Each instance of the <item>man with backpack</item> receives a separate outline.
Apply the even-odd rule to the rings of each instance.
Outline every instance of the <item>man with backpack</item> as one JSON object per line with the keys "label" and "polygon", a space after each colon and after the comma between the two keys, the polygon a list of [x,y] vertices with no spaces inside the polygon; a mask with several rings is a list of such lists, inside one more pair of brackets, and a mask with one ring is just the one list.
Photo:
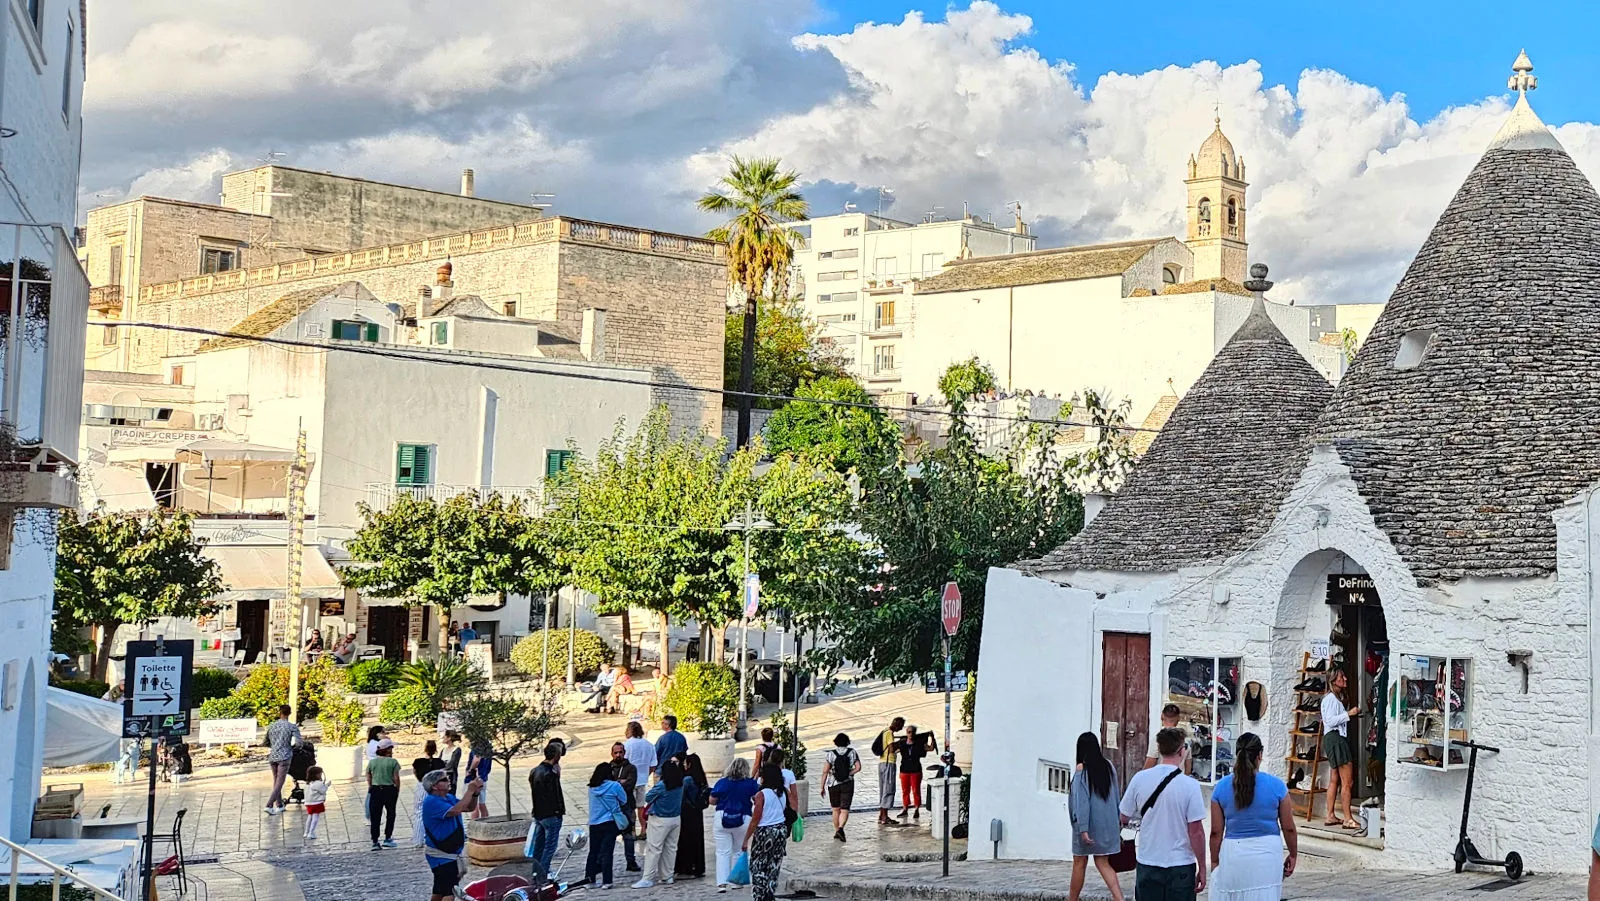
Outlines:
{"label": "man with backpack", "polygon": [[906,723],[903,717],[895,717],[886,729],[874,739],[871,749],[878,759],[879,796],[879,807],[880,811],[878,822],[880,826],[891,825],[890,811],[895,805],[898,776],[898,768],[896,744],[900,732]]}
{"label": "man with backpack", "polygon": [[1136,820],[1139,824],[1136,852],[1137,867],[1135,889],[1136,901],[1193,901],[1196,894],[1206,889],[1207,849],[1203,822],[1207,813],[1199,782],[1182,772],[1187,744],[1185,734],[1178,728],[1162,728],[1156,738],[1161,762],[1132,776],[1119,807],[1123,825]]}
{"label": "man with backpack", "polygon": [[848,734],[839,733],[834,740],[834,748],[826,752],[822,778],[822,794],[829,802],[835,827],[835,839],[841,842],[846,841],[844,827],[848,821],[854,794],[854,779],[861,767],[859,756],[850,745]]}
{"label": "man with backpack", "polygon": [[450,779],[445,771],[439,770],[423,775],[422,784],[427,794],[422,803],[422,819],[426,860],[433,873],[431,901],[452,901],[462,870],[460,862],[465,846],[463,814],[476,809],[484,783],[475,777],[466,783],[464,796],[459,800],[450,793]]}

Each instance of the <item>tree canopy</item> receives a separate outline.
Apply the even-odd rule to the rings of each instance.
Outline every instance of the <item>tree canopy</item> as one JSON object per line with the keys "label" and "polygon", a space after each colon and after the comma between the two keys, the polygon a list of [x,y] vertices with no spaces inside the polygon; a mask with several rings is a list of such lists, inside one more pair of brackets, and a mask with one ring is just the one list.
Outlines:
{"label": "tree canopy", "polygon": [[937,382],[939,393],[949,402],[953,404],[996,389],[997,381],[994,369],[974,355],[967,360],[951,364]]}
{"label": "tree canopy", "polygon": [[783,170],[778,159],[767,157],[747,159],[734,155],[728,173],[696,203],[701,211],[728,217],[725,223],[709,231],[709,238],[728,244],[728,273],[730,283],[741,289],[749,299],[786,293],[786,283],[795,248],[803,242],[802,237],[784,224],[808,218],[808,205],[796,188],[800,177],[794,170]]}
{"label": "tree canopy", "polygon": [[[872,398],[859,383],[848,377],[830,376],[807,381],[794,393],[797,398],[837,402],[825,403],[791,402],[775,413],[765,427],[766,447],[774,456],[787,453],[803,457],[843,473],[854,471],[865,476],[893,463],[899,453],[900,429],[873,403]],[[845,406],[841,404],[862,404],[868,406]]]}
{"label": "tree canopy", "polygon": [[55,604],[55,632],[65,633],[64,624],[100,628],[94,666],[95,679],[105,680],[116,631],[123,624],[145,625],[163,617],[189,618],[215,613],[219,606],[212,600],[226,589],[218,564],[201,554],[205,542],[193,535],[191,515],[181,512],[154,511],[141,513],[97,511],[86,516],[69,509],[61,514],[57,550]]}
{"label": "tree canopy", "polygon": [[[805,314],[800,304],[792,300],[778,300],[763,305],[757,316],[752,392],[759,394],[793,396],[804,382],[826,378],[847,378],[843,357],[831,346],[820,341],[820,327]],[[724,359],[724,385],[729,390],[738,390],[744,319],[741,313],[730,313],[726,320]],[[769,409],[783,406],[783,402],[758,397],[752,402],[755,407]],[[728,397],[725,406],[735,406],[738,398]]]}

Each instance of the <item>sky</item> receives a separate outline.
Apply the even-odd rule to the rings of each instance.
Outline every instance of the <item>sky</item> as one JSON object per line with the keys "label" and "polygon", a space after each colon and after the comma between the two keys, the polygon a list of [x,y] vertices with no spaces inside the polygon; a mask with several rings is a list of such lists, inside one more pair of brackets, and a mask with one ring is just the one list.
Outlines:
{"label": "sky", "polygon": [[1508,111],[1510,62],[1526,46],[1542,83],[1531,102],[1592,180],[1600,173],[1600,61],[1583,43],[1595,16],[1579,3],[1217,3],[1069,4],[1053,0],[961,0],[948,6],[901,0],[352,0],[139,0],[91,0],[80,211],[142,194],[217,202],[221,174],[281,153],[283,164],[454,191],[463,167],[475,168],[479,196],[526,202],[534,192],[555,194],[553,213],[695,234],[713,225],[692,204],[737,155],[775,155],[800,173],[814,215],[876,206],[880,184],[894,188],[890,215],[914,221],[936,206],[949,216],[967,208],[1008,223],[1007,204],[1018,200],[1042,247],[1181,233],[1184,163],[1210,131],[1214,113],[1248,166],[1251,259],[1270,264],[1278,295],[1306,303],[1382,301]]}

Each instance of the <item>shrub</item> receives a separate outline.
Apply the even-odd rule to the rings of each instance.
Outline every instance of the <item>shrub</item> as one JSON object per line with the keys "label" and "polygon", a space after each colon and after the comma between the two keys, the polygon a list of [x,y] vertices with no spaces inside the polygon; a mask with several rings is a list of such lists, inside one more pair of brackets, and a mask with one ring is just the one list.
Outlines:
{"label": "shrub", "polygon": [[686,731],[696,732],[703,738],[727,737],[737,712],[739,680],[737,671],[731,666],[712,663],[685,663],[677,666],[663,702],[666,711],[678,717],[680,727]]}
{"label": "shrub", "polygon": [[[597,633],[585,630],[577,630],[573,656],[577,677],[583,679],[596,674],[602,664],[611,662],[614,657],[613,651]],[[511,651],[511,661],[523,674],[538,675],[543,671],[545,631],[538,631],[520,640]],[[567,666],[569,629],[551,629],[548,633],[550,637],[549,672],[564,674]]]}
{"label": "shrub", "polygon": [[210,667],[201,667],[194,670],[192,680],[193,703],[197,706],[202,706],[206,701],[229,696],[239,684],[239,679],[229,670]]}
{"label": "shrub", "polygon": [[385,693],[393,690],[400,680],[400,667],[388,659],[380,659],[362,661],[351,666],[345,672],[347,684],[351,691],[363,694]]}
{"label": "shrub", "polygon": [[380,720],[387,724],[411,726],[432,725],[440,712],[421,688],[411,685],[404,685],[391,692],[383,701],[379,713]]}
{"label": "shrub", "polygon": [[460,657],[445,657],[437,659],[425,659],[400,667],[400,680],[404,685],[416,688],[435,711],[452,709],[472,695],[483,690],[487,684],[484,675],[475,665]]}
{"label": "shrub", "polygon": [[364,710],[359,702],[341,691],[325,696],[317,717],[324,742],[336,746],[349,747],[357,744],[361,741]]}
{"label": "shrub", "polygon": [[769,725],[774,731],[775,743],[785,751],[785,761],[797,780],[805,778],[807,769],[805,757],[806,747],[799,739],[783,710],[774,710],[769,719]]}
{"label": "shrub", "polygon": [[[234,691],[233,697],[239,697],[263,727],[277,718],[277,708],[288,702],[289,670],[285,667],[268,664],[255,666]],[[343,679],[330,657],[322,657],[315,663],[302,667],[300,674],[299,714],[302,719],[317,713],[330,686],[336,690],[342,687]]]}
{"label": "shrub", "polygon": [[102,698],[110,688],[109,683],[90,679],[80,680],[52,680],[49,684],[54,687],[95,698]]}
{"label": "shrub", "polygon": [[961,700],[960,717],[962,728],[969,730],[973,728],[975,714],[976,686],[977,674],[974,672],[969,675],[968,687]]}
{"label": "shrub", "polygon": [[236,695],[225,695],[227,696],[209,698],[200,705],[197,718],[205,720],[247,718],[255,715],[255,711],[248,706],[243,699]]}

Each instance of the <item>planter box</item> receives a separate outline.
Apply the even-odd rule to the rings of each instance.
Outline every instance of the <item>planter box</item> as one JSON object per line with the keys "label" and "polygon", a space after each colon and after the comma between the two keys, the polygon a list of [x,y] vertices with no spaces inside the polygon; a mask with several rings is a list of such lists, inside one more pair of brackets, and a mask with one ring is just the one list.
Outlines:
{"label": "planter box", "polygon": [[962,729],[952,733],[951,748],[955,756],[955,764],[965,770],[970,770],[972,763],[972,758],[974,743],[974,732],[969,729]]}
{"label": "planter box", "polygon": [[501,864],[523,859],[523,850],[532,820],[527,818],[499,816],[493,816],[483,819],[466,819],[467,854],[470,863],[476,866],[492,868]]}
{"label": "planter box", "polygon": [[798,808],[797,812],[801,818],[807,816],[811,800],[811,796],[809,792],[809,783],[808,779],[798,779],[795,784],[798,797]]}
{"label": "planter box", "polygon": [[323,768],[325,777],[330,781],[353,781],[364,778],[364,746],[347,747],[327,745],[317,747],[317,765]]}
{"label": "planter box", "polygon": [[735,740],[730,737],[713,739],[703,738],[695,738],[690,747],[690,751],[699,756],[703,767],[708,776],[724,773],[737,755]]}

